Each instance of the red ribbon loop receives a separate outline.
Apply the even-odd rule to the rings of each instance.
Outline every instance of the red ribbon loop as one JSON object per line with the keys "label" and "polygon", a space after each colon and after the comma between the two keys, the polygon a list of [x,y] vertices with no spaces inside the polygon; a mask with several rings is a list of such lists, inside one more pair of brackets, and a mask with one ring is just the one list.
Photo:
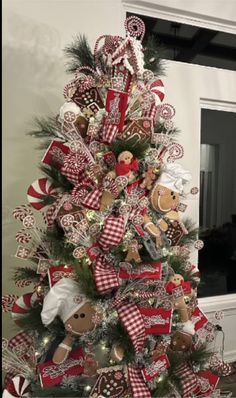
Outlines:
{"label": "red ribbon loop", "polygon": [[136,366],[132,365],[129,365],[128,368],[129,379],[130,381],[133,397],[134,398],[151,398],[151,394],[149,390],[144,381],[141,369]]}
{"label": "red ribbon loop", "polygon": [[119,285],[119,280],[116,272],[113,266],[108,264],[102,255],[101,255],[97,257],[96,266],[94,272],[95,280],[97,289],[100,294],[105,294],[109,293],[113,290],[119,288],[120,284]]}
{"label": "red ribbon loop", "polygon": [[122,301],[117,301],[115,306],[120,319],[128,333],[131,340],[134,346],[135,351],[138,352],[142,350],[144,345],[145,337],[145,328],[143,319],[139,309],[136,304]]}

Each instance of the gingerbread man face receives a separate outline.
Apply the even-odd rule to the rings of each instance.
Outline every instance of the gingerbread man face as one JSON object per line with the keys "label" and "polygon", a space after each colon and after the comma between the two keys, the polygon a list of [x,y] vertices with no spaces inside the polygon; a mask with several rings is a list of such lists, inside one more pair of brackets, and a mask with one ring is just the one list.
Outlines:
{"label": "gingerbread man face", "polygon": [[125,164],[130,164],[133,158],[133,154],[131,152],[127,151],[123,151],[118,157],[118,162],[123,162]]}
{"label": "gingerbread man face", "polygon": [[65,322],[65,326],[66,330],[67,330],[73,334],[79,334],[79,335],[89,331],[93,330],[95,326],[93,319],[95,315],[96,311],[95,310],[89,302],[87,302],[77,311]]}
{"label": "gingerbread man face", "polygon": [[190,334],[179,331],[176,331],[171,341],[171,349],[174,351],[187,351],[191,348],[192,344],[192,337]]}
{"label": "gingerbread man face", "polygon": [[151,193],[151,203],[153,207],[156,211],[167,213],[172,210],[176,209],[179,203],[179,193],[172,190],[159,184],[158,184],[156,185],[155,185]]}
{"label": "gingerbread man face", "polygon": [[176,287],[180,285],[184,280],[183,276],[179,274],[174,274],[174,275],[170,277],[169,281],[173,283]]}

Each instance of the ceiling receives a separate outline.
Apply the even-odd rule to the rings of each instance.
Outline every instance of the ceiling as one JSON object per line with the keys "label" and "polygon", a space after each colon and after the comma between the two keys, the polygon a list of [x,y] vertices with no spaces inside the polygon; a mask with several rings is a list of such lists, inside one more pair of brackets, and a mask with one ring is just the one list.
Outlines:
{"label": "ceiling", "polygon": [[236,35],[216,31],[203,28],[150,17],[137,15],[144,21],[146,28],[146,35],[154,35],[157,39],[163,51],[163,58],[184,62],[232,70],[236,70]]}

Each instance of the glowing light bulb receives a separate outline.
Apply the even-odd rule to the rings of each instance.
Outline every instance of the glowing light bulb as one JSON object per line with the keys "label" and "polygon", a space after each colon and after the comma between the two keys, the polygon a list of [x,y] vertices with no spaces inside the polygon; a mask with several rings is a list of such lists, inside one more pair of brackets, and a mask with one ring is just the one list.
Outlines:
{"label": "glowing light bulb", "polygon": [[43,340],[43,342],[45,345],[49,342],[49,338],[47,337],[46,336]]}
{"label": "glowing light bulb", "polygon": [[85,387],[85,391],[90,391],[91,389],[91,387],[92,386],[88,385]]}
{"label": "glowing light bulb", "polygon": [[160,375],[157,380],[158,383],[162,382],[164,380],[164,376],[162,375]]}

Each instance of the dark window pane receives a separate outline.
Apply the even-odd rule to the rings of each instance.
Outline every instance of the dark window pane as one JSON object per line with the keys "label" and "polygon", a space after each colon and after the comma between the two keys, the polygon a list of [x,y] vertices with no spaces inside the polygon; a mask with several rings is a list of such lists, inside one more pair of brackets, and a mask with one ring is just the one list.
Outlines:
{"label": "dark window pane", "polygon": [[[184,62],[232,70],[236,70],[236,36],[232,34],[216,31],[186,24],[178,23],[172,21],[164,20],[146,16],[136,15],[144,21],[146,28],[146,35],[154,35],[157,39],[162,49],[162,58]],[[134,15],[127,12],[127,16]]]}
{"label": "dark window pane", "polygon": [[201,274],[201,279],[202,283],[199,287],[198,292],[199,297],[227,294],[236,292],[236,114],[228,112],[221,112],[209,110],[202,110],[201,141],[200,194],[200,216],[199,220],[201,231],[201,237],[204,242],[204,247],[199,253],[199,267]]}

